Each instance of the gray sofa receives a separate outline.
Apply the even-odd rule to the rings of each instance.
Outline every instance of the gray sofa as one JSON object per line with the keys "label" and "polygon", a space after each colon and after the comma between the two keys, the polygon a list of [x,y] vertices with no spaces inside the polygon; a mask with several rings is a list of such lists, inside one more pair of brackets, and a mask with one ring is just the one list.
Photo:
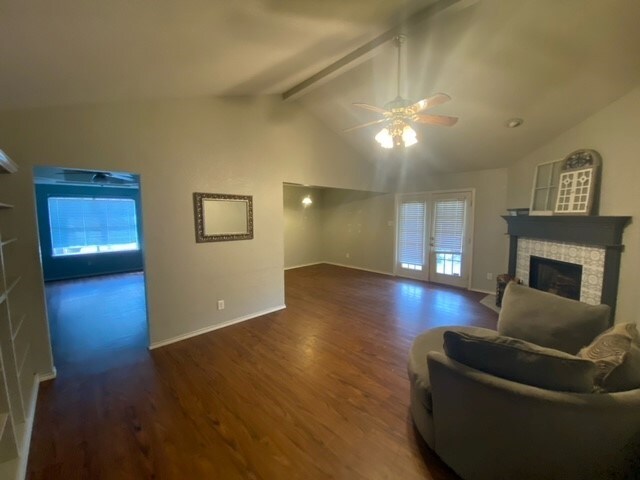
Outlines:
{"label": "gray sofa", "polygon": [[[417,430],[432,450],[465,480],[484,479],[605,479],[640,478],[640,389],[611,393],[574,393],[550,390],[513,381],[476,369],[450,358],[443,350],[443,335],[446,330],[483,336],[496,335],[496,331],[472,327],[438,327],[416,337],[411,349],[408,368],[411,388],[411,414]],[[518,310],[523,306],[522,299],[518,298]]]}

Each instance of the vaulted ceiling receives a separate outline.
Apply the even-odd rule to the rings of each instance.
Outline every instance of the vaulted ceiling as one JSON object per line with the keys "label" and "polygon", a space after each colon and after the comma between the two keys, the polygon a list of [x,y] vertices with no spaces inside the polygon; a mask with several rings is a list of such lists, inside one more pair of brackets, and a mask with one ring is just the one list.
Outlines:
{"label": "vaulted ceiling", "polygon": [[145,98],[208,95],[251,95],[281,92],[399,21],[399,18],[435,0],[180,0],[119,0],[97,1],[73,0],[2,0],[0,4],[0,108],[60,105]]}
{"label": "vaulted ceiling", "polygon": [[[403,96],[417,100],[438,92],[448,93],[453,100],[427,112],[455,115],[461,119],[453,128],[416,125],[421,142],[400,153],[400,160],[435,172],[456,172],[507,166],[623,95],[640,83],[640,27],[640,2],[633,0],[588,1],[582,0],[485,0],[442,11],[410,32],[406,42],[405,83]],[[390,42],[379,54],[304,96],[300,101],[338,133],[350,126],[377,118],[375,114],[351,107],[351,102],[366,102],[381,106],[395,97],[395,50]],[[372,138],[381,127],[373,127],[340,135],[371,158],[399,155],[382,150]],[[505,128],[506,121],[513,116],[524,119],[523,125],[514,129]],[[584,148],[596,145],[579,145]]]}
{"label": "vaulted ceiling", "polygon": [[[417,126],[420,143],[401,152],[382,152],[373,140],[377,127],[344,134],[342,129],[377,117],[351,107],[352,102],[366,102],[382,106],[395,97],[395,51],[390,42],[382,45],[363,60],[346,65],[333,79],[305,90],[295,99],[364,155],[373,159],[389,156],[389,161],[410,163],[428,171],[451,172],[506,166],[640,84],[640,3],[636,0],[445,0],[450,5],[407,30],[403,95],[416,100],[437,92],[447,92],[453,100],[428,112],[458,115],[461,120],[452,128]],[[0,2],[0,109],[21,108],[198,95],[250,95],[282,93],[430,4],[436,0],[214,0],[161,0],[89,2],[78,0],[9,0]],[[525,124],[513,130],[503,126],[509,117],[522,117]]]}

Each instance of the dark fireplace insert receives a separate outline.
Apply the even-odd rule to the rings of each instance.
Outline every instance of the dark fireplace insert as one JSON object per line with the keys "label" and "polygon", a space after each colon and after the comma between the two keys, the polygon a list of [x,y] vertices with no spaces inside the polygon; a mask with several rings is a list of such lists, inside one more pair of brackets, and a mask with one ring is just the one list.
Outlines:
{"label": "dark fireplace insert", "polygon": [[542,291],[548,292],[571,299],[580,300],[580,291],[582,275],[582,267],[581,265],[534,256],[530,256],[530,263],[529,286]]}

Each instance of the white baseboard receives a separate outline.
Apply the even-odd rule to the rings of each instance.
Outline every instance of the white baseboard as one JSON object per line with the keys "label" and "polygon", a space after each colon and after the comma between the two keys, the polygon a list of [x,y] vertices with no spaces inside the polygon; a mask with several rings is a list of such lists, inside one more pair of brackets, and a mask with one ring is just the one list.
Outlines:
{"label": "white baseboard", "polygon": [[474,292],[488,294],[495,294],[496,292],[492,290],[488,290],[471,288],[469,290]]}
{"label": "white baseboard", "polygon": [[38,374],[39,383],[40,382],[42,382],[54,379],[57,377],[57,370],[55,366],[54,365],[51,372],[47,373],[42,373]]}
{"label": "white baseboard", "polygon": [[170,338],[169,339],[151,343],[148,349],[152,350],[161,347],[187,339],[235,324],[239,323],[287,308],[285,304],[279,306],[233,319],[214,325],[206,327],[187,333]]}
{"label": "white baseboard", "polygon": [[326,262],[314,262],[312,263],[302,264],[293,266],[285,267],[284,269],[285,271],[288,270],[306,267],[317,265],[324,263]]}
{"label": "white baseboard", "polygon": [[383,271],[364,268],[351,265],[342,264],[333,262],[321,262],[330,265],[364,271],[372,273],[380,274],[390,276],[395,276],[395,274],[393,273]]}

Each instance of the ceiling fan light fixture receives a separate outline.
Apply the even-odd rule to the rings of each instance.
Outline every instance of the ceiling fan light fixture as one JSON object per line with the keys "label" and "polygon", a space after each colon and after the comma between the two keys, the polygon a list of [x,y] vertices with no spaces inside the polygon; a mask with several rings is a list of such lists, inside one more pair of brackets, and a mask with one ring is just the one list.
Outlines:
{"label": "ceiling fan light fixture", "polygon": [[379,143],[382,148],[388,149],[392,149],[394,145],[394,141],[389,129],[385,127],[373,138]]}
{"label": "ceiling fan light fixture", "polygon": [[356,107],[377,113],[381,118],[345,129],[344,133],[374,125],[382,124],[386,126],[376,134],[374,138],[382,148],[389,149],[396,147],[409,147],[418,143],[416,131],[412,128],[411,124],[430,124],[450,127],[456,124],[458,118],[446,115],[433,115],[421,113],[452,99],[447,94],[437,93],[427,98],[414,102],[401,96],[401,45],[404,41],[405,37],[401,35],[395,38],[398,52],[397,59],[397,95],[395,99],[387,103],[384,108],[364,103],[353,103]]}
{"label": "ceiling fan light fixture", "polygon": [[402,140],[405,148],[414,145],[418,143],[416,131],[409,125],[405,125],[402,132]]}

